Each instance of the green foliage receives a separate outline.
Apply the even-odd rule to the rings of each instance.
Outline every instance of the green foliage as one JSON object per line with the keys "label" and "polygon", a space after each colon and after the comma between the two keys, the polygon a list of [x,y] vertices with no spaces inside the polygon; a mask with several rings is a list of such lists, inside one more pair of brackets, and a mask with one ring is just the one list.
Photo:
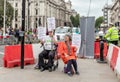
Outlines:
{"label": "green foliage", "polygon": [[80,24],[80,17],[78,13],[76,16],[73,16],[73,14],[70,18],[72,23],[74,27],[78,27]]}
{"label": "green foliage", "polygon": [[70,18],[73,25],[74,27],[75,18],[72,14],[72,16]]}
{"label": "green foliage", "polygon": [[[10,3],[7,2],[6,5],[6,25],[9,26],[11,25],[13,17],[13,13],[14,9],[13,8],[10,4]],[[0,0],[0,27],[3,27],[3,23],[4,15],[4,0]]]}
{"label": "green foliage", "polygon": [[104,21],[104,19],[102,15],[101,17],[99,17],[96,19],[95,26],[97,28],[101,27],[100,26]]}

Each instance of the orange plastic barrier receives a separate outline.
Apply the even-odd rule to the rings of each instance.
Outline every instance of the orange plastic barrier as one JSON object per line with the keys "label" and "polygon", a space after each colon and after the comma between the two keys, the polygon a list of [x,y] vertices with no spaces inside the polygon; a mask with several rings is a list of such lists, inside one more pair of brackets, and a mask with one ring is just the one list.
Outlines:
{"label": "orange plastic barrier", "polygon": [[[95,41],[94,46],[94,58],[96,59],[100,57],[100,42],[99,41]],[[104,53],[104,58],[106,58],[108,50],[108,47],[106,42],[104,42],[104,48],[103,55]]]}
{"label": "orange plastic barrier", "polygon": [[[4,67],[11,68],[16,66],[20,66],[21,56],[21,46],[19,45],[15,45],[11,46],[5,46],[4,56],[3,59],[4,63]],[[25,51],[24,54],[24,65],[30,64],[34,64],[34,60],[33,55],[32,45],[28,45],[30,44],[24,46]]]}
{"label": "orange plastic barrier", "polygon": [[117,60],[119,52],[119,50],[116,46],[115,48],[114,46],[112,56],[110,63],[111,69],[112,67],[113,71],[116,65]]}
{"label": "orange plastic barrier", "polygon": [[105,41],[104,44],[104,52],[103,50],[104,54],[105,59],[106,58],[108,51],[108,45]]}
{"label": "orange plastic barrier", "polygon": [[99,58],[100,54],[100,44],[97,40],[94,44],[94,58]]}

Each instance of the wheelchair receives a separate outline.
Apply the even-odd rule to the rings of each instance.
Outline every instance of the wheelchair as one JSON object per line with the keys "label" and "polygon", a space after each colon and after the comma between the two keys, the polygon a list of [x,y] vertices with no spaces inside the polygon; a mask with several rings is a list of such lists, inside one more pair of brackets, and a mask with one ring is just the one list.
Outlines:
{"label": "wheelchair", "polygon": [[[59,62],[58,60],[60,59],[60,55],[59,57],[57,50],[58,52],[57,47],[58,49],[58,45],[55,45],[55,53],[54,58],[52,64],[52,68],[51,66],[52,71],[54,71],[58,68]],[[44,62],[44,68],[43,66],[44,70],[48,70],[49,69],[48,60],[49,57],[45,57],[43,58]],[[43,47],[44,50],[43,43],[41,47]],[[38,68],[34,68],[37,69],[39,69],[39,65]]]}
{"label": "wheelchair", "polygon": [[[55,54],[52,64],[52,71],[54,71],[58,68],[59,62],[59,57],[57,53],[57,50],[55,50]],[[44,69],[47,70],[49,69],[48,62],[48,57],[46,58],[44,58],[44,62],[45,64]]]}

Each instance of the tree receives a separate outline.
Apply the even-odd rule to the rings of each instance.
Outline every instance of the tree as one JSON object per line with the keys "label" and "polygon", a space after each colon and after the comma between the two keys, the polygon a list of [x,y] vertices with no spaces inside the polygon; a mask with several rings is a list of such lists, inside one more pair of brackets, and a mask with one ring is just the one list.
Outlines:
{"label": "tree", "polygon": [[73,14],[70,18],[72,23],[74,27],[78,27],[80,24],[80,17],[78,13],[76,16],[73,16]]}
{"label": "tree", "polygon": [[104,20],[103,16],[101,16],[97,18],[95,23],[95,27],[97,28],[101,27],[100,26],[104,21]]}
{"label": "tree", "polygon": [[78,27],[80,24],[80,17],[78,13],[75,18],[75,27]]}
{"label": "tree", "polygon": [[70,18],[73,25],[74,27],[75,21],[75,17],[72,15]]}
{"label": "tree", "polygon": [[[6,24],[7,26],[11,26],[12,21],[13,17],[13,13],[14,9],[13,8],[10,4],[10,3],[7,2],[6,5]],[[0,27],[3,27],[4,13],[4,0],[0,0]]]}

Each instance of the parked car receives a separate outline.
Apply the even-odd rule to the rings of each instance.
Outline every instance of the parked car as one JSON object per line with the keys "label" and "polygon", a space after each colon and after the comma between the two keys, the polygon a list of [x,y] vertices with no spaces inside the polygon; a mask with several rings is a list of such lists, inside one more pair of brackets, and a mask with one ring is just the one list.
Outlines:
{"label": "parked car", "polygon": [[72,35],[72,28],[70,27],[66,27],[62,26],[64,27],[60,26],[62,27],[57,27],[55,30],[55,38],[59,41],[64,40],[64,36],[67,34],[68,34]]}

